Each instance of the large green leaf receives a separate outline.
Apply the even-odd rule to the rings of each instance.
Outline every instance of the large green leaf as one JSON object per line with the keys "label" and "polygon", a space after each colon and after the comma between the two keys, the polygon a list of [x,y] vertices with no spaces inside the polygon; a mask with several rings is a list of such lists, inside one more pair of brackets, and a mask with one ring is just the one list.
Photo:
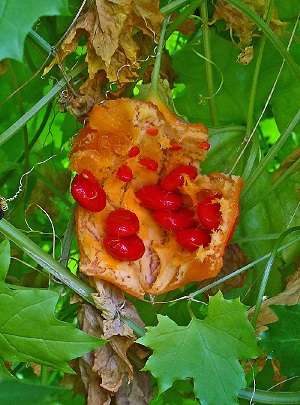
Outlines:
{"label": "large green leaf", "polygon": [[0,305],[1,309],[0,318],[0,357],[7,361],[32,361],[36,363],[48,366],[66,372],[73,372],[68,365],[69,360],[79,357],[88,352],[104,344],[105,341],[88,335],[77,329],[75,325],[59,321],[55,318],[54,313],[55,308],[59,295],[53,291],[36,289],[17,289],[17,287],[8,288],[3,282],[3,276],[7,271],[7,267],[9,251],[7,247],[8,243],[5,240],[0,246],[2,250],[0,257],[1,268],[0,287]]}
{"label": "large green leaf", "polygon": [[[254,58],[247,66],[237,63],[237,58],[239,51],[230,40],[225,39],[216,33],[215,28],[210,29],[210,38],[214,79],[215,102],[218,121],[220,125],[246,125],[247,117],[254,71],[259,47],[258,43],[254,43]],[[200,35],[192,41],[188,43],[180,50],[173,55],[173,67],[177,75],[177,85],[181,84],[175,92],[175,105],[177,110],[193,122],[202,122],[208,125],[212,125],[208,101],[206,97],[208,93],[207,89],[203,39]],[[269,104],[274,110],[274,116],[281,131],[300,107],[300,85],[289,68],[284,68]],[[254,119],[259,117],[269,96],[282,63],[282,58],[271,44],[267,41],[264,51],[259,73],[258,82],[256,89],[254,112]],[[299,46],[294,57],[300,58]],[[186,60],[190,61],[186,69]]]}
{"label": "large green leaf", "polygon": [[195,395],[204,405],[236,403],[237,394],[246,384],[243,370],[239,363],[238,358],[254,358],[259,354],[253,329],[247,319],[247,309],[239,300],[225,300],[220,292],[215,296],[210,298],[207,316],[203,321],[193,318],[187,326],[179,326],[167,316],[158,315],[158,325],[154,327],[148,327],[146,334],[137,341],[151,348],[153,353],[148,360],[144,369],[149,370],[158,380],[160,394],[171,387],[174,381],[187,378],[193,378]]}
{"label": "large green leaf", "polygon": [[268,353],[268,357],[279,360],[281,366],[280,370],[282,375],[289,376],[299,375],[300,371],[300,304],[291,306],[283,305],[274,305],[270,307],[279,318],[277,322],[268,325],[268,329],[259,335],[260,341],[260,346]]}
{"label": "large green leaf", "polygon": [[38,19],[42,16],[50,16],[64,14],[68,13],[66,0],[43,0],[38,2],[34,0],[2,0],[0,4],[0,29],[1,33],[0,54],[0,60],[7,58],[15,59],[21,62],[23,55],[23,50],[25,38],[28,33]]}

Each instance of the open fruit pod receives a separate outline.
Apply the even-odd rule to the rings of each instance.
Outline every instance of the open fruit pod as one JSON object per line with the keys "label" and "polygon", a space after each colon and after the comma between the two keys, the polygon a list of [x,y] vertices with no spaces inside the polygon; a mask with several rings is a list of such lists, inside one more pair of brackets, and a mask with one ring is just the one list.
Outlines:
{"label": "open fruit pod", "polygon": [[207,128],[202,124],[188,124],[178,119],[160,99],[144,102],[123,98],[119,98],[93,107],[88,121],[73,142],[70,158],[70,168],[77,173],[72,184],[72,194],[79,205],[76,212],[76,226],[80,255],[80,271],[90,276],[109,281],[134,296],[142,298],[145,294],[158,295],[192,282],[199,281],[216,276],[222,267],[224,251],[233,234],[239,212],[239,197],[242,186],[241,178],[220,173],[200,175],[199,165],[205,158],[209,148]]}

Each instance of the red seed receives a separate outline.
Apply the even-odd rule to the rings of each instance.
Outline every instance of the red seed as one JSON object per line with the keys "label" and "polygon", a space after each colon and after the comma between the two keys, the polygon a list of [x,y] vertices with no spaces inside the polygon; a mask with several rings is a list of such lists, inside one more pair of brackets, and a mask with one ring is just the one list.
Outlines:
{"label": "red seed", "polygon": [[198,204],[197,209],[198,218],[203,226],[210,230],[213,230],[218,228],[220,224],[221,220],[220,204],[216,200],[222,197],[221,195],[217,194],[215,195],[206,197],[205,199]]}
{"label": "red seed", "polygon": [[179,187],[183,185],[184,181],[184,175],[186,175],[192,180],[194,180],[197,176],[197,170],[194,166],[186,165],[181,164],[168,173],[164,179],[162,180],[160,185],[163,190],[168,191],[174,191]]}
{"label": "red seed", "polygon": [[157,128],[151,127],[146,129],[146,133],[151,136],[156,136],[158,133],[159,132]]}
{"label": "red seed", "polygon": [[182,145],[181,147],[180,144],[175,141],[170,141],[170,145],[169,150],[174,151],[178,151],[182,149]]}
{"label": "red seed", "polygon": [[105,248],[110,255],[115,258],[121,261],[135,261],[140,259],[143,255],[145,251],[145,247],[143,242],[138,235],[134,235],[123,237],[118,237],[110,235],[105,237],[103,241]]}
{"label": "red seed", "polygon": [[132,170],[126,165],[124,165],[120,167],[117,172],[116,175],[118,179],[124,182],[130,182],[133,178]]}
{"label": "red seed", "polygon": [[102,187],[99,184],[97,180],[91,172],[87,170],[83,170],[81,173],[76,175],[73,180],[71,186],[71,193],[76,202],[81,206],[87,210],[93,212],[100,212],[105,208],[106,204],[106,194]]}
{"label": "red seed", "polygon": [[205,150],[209,150],[210,148],[210,143],[206,141],[204,141],[198,144],[198,148]]}
{"label": "red seed", "polygon": [[192,251],[194,251],[198,249],[201,244],[205,247],[210,243],[211,239],[211,237],[207,231],[202,229],[194,228],[186,228],[188,229],[183,229],[179,231],[176,235],[176,239],[179,244],[186,249]]}
{"label": "red seed", "polygon": [[137,192],[136,193],[137,198],[140,200],[141,205],[148,208],[155,210],[164,210],[169,211],[176,210],[180,207],[182,203],[182,199],[177,193],[167,192],[163,190],[157,185],[146,185]]}
{"label": "red seed", "polygon": [[129,157],[133,157],[137,156],[140,152],[140,148],[137,146],[133,146],[130,150],[128,154]]}
{"label": "red seed", "polygon": [[191,227],[196,225],[194,218],[194,213],[188,209],[184,208],[174,211],[157,211],[153,213],[153,218],[159,225],[165,229],[172,231],[178,231],[182,229]]}
{"label": "red seed", "polygon": [[105,224],[105,229],[108,234],[114,236],[122,237],[136,234],[139,230],[139,222],[138,218],[135,213],[125,209],[119,208],[109,213],[106,219]]}
{"label": "red seed", "polygon": [[140,164],[148,169],[148,170],[153,171],[157,171],[158,167],[158,162],[150,158],[141,158],[139,161]]}

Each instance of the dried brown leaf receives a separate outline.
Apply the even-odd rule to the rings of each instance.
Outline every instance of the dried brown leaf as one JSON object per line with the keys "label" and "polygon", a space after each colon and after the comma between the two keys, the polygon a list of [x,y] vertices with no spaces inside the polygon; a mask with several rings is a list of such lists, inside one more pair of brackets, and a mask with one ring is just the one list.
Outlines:
{"label": "dried brown leaf", "polygon": [[[248,259],[238,244],[231,244],[225,249],[224,263],[222,268],[218,275],[213,279],[205,280],[198,284],[198,289],[202,288],[208,285],[213,282],[218,280],[230,274],[249,263]],[[234,288],[239,288],[243,286],[246,280],[246,271],[240,274],[205,292],[205,294],[210,295],[215,295],[220,289],[224,294]]]}
{"label": "dried brown leaf", "polygon": [[[260,33],[255,23],[237,8],[223,0],[217,0],[213,17],[213,22],[219,19],[223,19],[226,23],[226,28],[230,30],[231,34],[233,31],[240,41],[239,47],[242,49],[250,45],[253,36],[258,36]],[[264,19],[268,10],[270,0],[243,0],[244,3],[257,13],[258,16]],[[280,21],[278,18],[276,9],[274,8],[270,24],[271,27],[278,35],[283,33],[286,26],[286,23]]]}
{"label": "dried brown leaf", "polygon": [[[300,302],[300,269],[299,269],[293,273],[289,279],[285,290],[281,293],[275,296],[264,301],[261,306],[256,327],[256,335],[267,329],[266,325],[278,321],[277,315],[269,308],[272,305],[295,305]],[[251,307],[248,312],[249,318],[252,319],[255,307]]]}
{"label": "dried brown leaf", "polygon": [[[129,326],[122,321],[121,315],[128,317],[141,326],[143,326],[134,306],[125,298],[121,290],[106,281],[96,280],[92,283],[98,292],[93,295],[97,308],[82,302],[78,315],[79,324],[82,330],[91,335],[107,339],[108,343],[80,358],[78,364],[78,369],[87,393],[87,405],[107,405],[111,403],[111,398],[114,397],[113,404],[131,404],[142,405],[147,404],[151,394],[151,376],[139,371],[144,365],[149,352],[141,346],[135,343],[136,338]],[[72,383],[80,386],[76,380]],[[128,354],[130,350],[130,361]]]}
{"label": "dried brown leaf", "polygon": [[[274,176],[274,180],[272,181],[276,182],[294,163],[300,159],[300,146],[298,146],[287,156],[281,164],[279,168],[275,171]],[[299,166],[293,171],[295,172],[300,170]]]}
{"label": "dried brown leaf", "polygon": [[76,51],[79,40],[83,35],[87,36],[86,48],[87,48],[86,60],[90,79],[94,78],[96,73],[102,70],[106,72],[108,80],[112,82],[119,82],[121,85],[133,79],[136,75],[136,71],[139,66],[138,59],[142,57],[139,53],[139,45],[135,40],[133,34],[133,29],[136,28],[142,31],[144,35],[149,36],[156,41],[159,36],[162,22],[164,18],[159,9],[159,1],[155,0],[96,0],[90,9],[83,15],[78,20],[74,27],[69,31],[52,63],[45,69],[44,75],[56,64],[60,64],[66,56]]}

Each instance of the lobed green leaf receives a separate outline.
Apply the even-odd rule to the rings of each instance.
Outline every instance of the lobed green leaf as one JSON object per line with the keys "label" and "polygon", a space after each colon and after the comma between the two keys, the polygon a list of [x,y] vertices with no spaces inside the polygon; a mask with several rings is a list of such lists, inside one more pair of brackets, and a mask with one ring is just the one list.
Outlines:
{"label": "lobed green leaf", "polygon": [[220,292],[215,296],[210,298],[207,316],[203,321],[193,318],[187,326],[179,326],[167,316],[158,315],[158,325],[154,327],[148,327],[146,334],[137,341],[151,348],[153,353],[148,360],[144,369],[150,371],[158,380],[160,394],[170,388],[175,380],[181,380],[187,378],[193,378],[195,395],[203,405],[232,403],[237,403],[237,395],[240,389],[246,386],[243,370],[239,363],[238,358],[255,358],[260,352],[257,348],[253,329],[248,321],[246,308],[238,299],[226,301]]}
{"label": "lobed green leaf", "polygon": [[42,16],[51,16],[64,14],[68,13],[66,0],[44,0],[38,3],[34,0],[23,0],[22,2],[18,0],[3,0],[0,4],[0,29],[1,33],[0,54],[0,60],[7,58],[16,59],[14,60],[22,61],[24,44],[25,38],[35,22]]}

